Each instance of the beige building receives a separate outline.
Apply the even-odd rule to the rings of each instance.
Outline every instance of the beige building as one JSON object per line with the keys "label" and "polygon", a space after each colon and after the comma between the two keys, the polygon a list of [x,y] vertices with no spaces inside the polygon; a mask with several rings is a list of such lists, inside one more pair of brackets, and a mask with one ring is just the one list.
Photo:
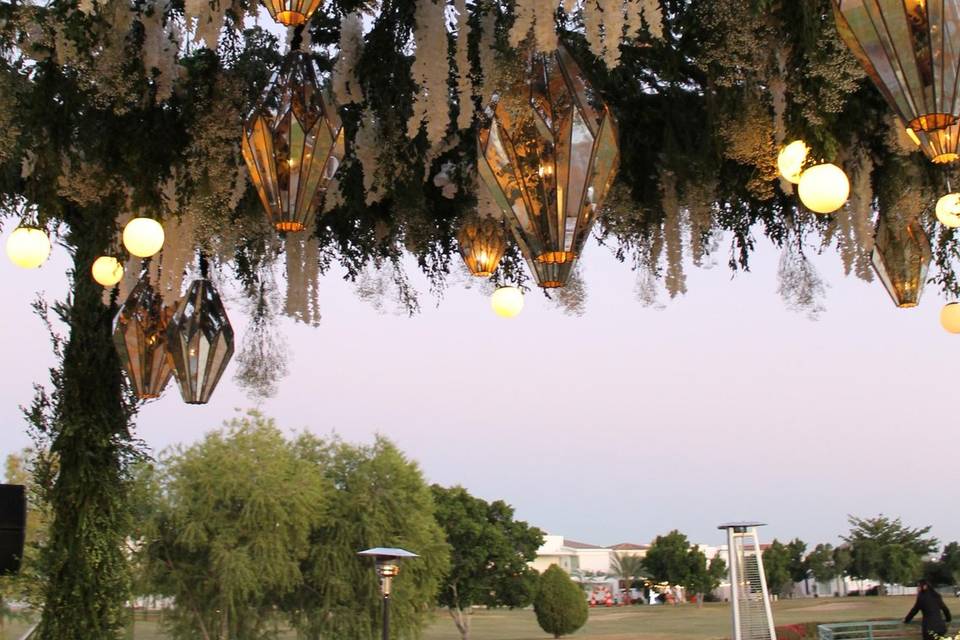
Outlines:
{"label": "beige building", "polygon": [[626,543],[605,547],[565,538],[558,535],[547,535],[535,561],[529,565],[541,573],[554,563],[571,574],[611,575],[612,564],[615,554],[635,555],[643,557],[650,545]]}

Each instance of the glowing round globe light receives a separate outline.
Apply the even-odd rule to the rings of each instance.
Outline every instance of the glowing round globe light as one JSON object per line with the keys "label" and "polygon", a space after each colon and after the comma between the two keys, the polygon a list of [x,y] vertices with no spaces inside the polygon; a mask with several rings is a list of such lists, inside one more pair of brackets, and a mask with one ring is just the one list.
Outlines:
{"label": "glowing round globe light", "polygon": [[522,291],[516,287],[499,287],[493,294],[491,298],[491,306],[493,310],[499,317],[510,318],[517,316],[523,310],[524,304],[524,297]]}
{"label": "glowing round globe light", "polygon": [[14,264],[22,268],[31,269],[41,266],[49,257],[51,250],[51,244],[48,236],[43,230],[31,227],[18,227],[9,236],[6,245],[7,255]]}
{"label": "glowing round globe light", "polygon": [[814,166],[806,170],[802,173],[798,187],[798,193],[801,201],[811,211],[821,214],[829,214],[838,210],[847,202],[850,191],[849,179],[841,168],[835,165],[827,163]]}
{"label": "glowing round globe light", "polygon": [[135,256],[144,258],[152,256],[159,252],[163,245],[165,236],[162,224],[151,218],[138,217],[131,220],[124,229],[122,237],[124,245],[129,253]]}
{"label": "glowing round globe light", "polygon": [[960,227],[960,193],[951,193],[940,198],[937,203],[935,211],[936,216],[940,223],[949,228],[955,228]]}
{"label": "glowing round globe light", "polygon": [[945,305],[941,311],[940,318],[941,324],[946,331],[953,334],[960,334],[960,303],[955,302]]}
{"label": "glowing round globe light", "polygon": [[779,153],[777,163],[780,175],[785,179],[794,184],[799,183],[803,170],[803,166],[806,161],[810,151],[806,144],[801,140],[797,140],[782,148]]}
{"label": "glowing round globe light", "polygon": [[124,272],[123,266],[116,258],[109,256],[101,256],[94,261],[91,269],[94,280],[99,284],[105,287],[111,287],[117,284],[123,278]]}

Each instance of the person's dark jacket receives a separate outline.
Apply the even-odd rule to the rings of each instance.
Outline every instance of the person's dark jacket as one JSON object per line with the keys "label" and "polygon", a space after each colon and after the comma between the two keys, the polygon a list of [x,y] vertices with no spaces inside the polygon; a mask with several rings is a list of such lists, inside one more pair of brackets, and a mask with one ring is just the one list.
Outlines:
{"label": "person's dark jacket", "polygon": [[903,621],[908,624],[918,612],[922,612],[923,618],[922,626],[925,639],[945,635],[947,631],[946,623],[951,622],[951,614],[939,593],[931,589],[919,591],[915,604]]}

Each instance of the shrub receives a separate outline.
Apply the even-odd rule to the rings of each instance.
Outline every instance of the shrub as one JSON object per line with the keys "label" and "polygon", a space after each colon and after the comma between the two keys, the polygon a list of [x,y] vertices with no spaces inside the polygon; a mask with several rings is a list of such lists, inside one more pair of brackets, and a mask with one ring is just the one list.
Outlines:
{"label": "shrub", "polygon": [[551,565],[541,576],[539,590],[534,602],[534,607],[538,623],[543,630],[556,638],[573,633],[583,626],[588,619],[589,611],[584,594],[580,587],[574,583],[566,573],[556,565]]}

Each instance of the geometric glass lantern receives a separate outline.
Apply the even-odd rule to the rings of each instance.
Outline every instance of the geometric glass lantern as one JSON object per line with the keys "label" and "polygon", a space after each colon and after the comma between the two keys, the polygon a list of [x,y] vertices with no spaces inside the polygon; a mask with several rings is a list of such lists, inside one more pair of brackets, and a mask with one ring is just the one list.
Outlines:
{"label": "geometric glass lantern", "polygon": [[481,126],[478,136],[480,174],[493,199],[503,212],[512,232],[540,286],[546,288],[562,287],[566,284],[576,260],[581,253],[617,170],[619,154],[615,121],[609,110],[589,84],[566,48],[562,46],[552,53],[532,55],[526,80],[501,94],[489,122]]}
{"label": "geometric glass lantern", "polygon": [[167,342],[183,400],[189,404],[203,404],[207,403],[233,354],[234,348],[234,333],[219,295],[211,282],[205,278],[193,281],[183,299],[179,302],[176,312],[167,329]]}
{"label": "geometric glass lantern", "polygon": [[150,399],[159,397],[173,374],[173,367],[167,349],[166,330],[171,311],[168,307],[164,307],[162,297],[151,284],[146,273],[134,288],[119,311],[115,323],[113,338],[115,347],[136,396],[140,399]]}
{"label": "geometric glass lantern", "polygon": [[293,51],[286,59],[259,103],[243,124],[242,152],[253,183],[269,218],[278,231],[295,232],[310,228],[326,187],[342,162],[345,151],[344,134],[341,121],[332,101],[325,97],[319,82],[315,65],[311,58],[301,51]]}
{"label": "geometric glass lantern", "polygon": [[306,23],[321,4],[321,0],[265,0],[264,3],[270,14],[275,21],[286,26],[299,26]]}
{"label": "geometric glass lantern", "polygon": [[506,240],[502,222],[491,218],[470,218],[463,223],[458,233],[458,241],[460,252],[467,267],[474,276],[483,277],[490,277],[497,268],[506,248]]}
{"label": "geometric glass lantern", "polygon": [[960,32],[960,0],[832,0],[839,33],[872,80],[906,127],[909,135],[934,163],[945,163],[957,160],[960,124],[960,51],[954,43]]}
{"label": "geometric glass lantern", "polygon": [[916,307],[919,303],[932,257],[931,247],[927,235],[917,220],[913,220],[905,225],[888,223],[886,216],[880,216],[876,231],[872,261],[875,271],[896,305],[901,308]]}

